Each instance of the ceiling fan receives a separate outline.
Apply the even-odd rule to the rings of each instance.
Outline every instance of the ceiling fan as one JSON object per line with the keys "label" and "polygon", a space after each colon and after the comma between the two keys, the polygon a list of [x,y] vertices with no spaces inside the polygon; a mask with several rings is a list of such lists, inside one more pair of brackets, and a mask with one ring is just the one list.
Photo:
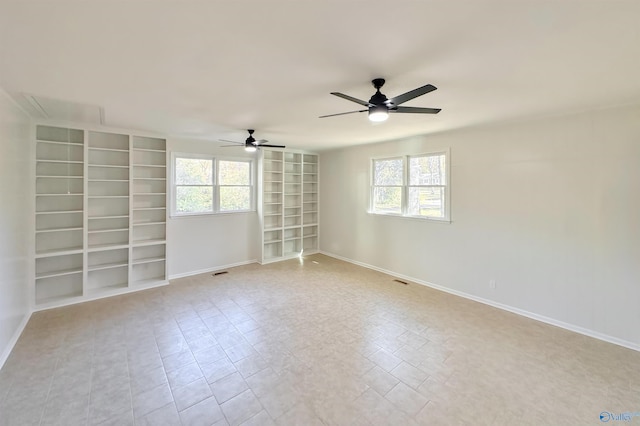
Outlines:
{"label": "ceiling fan", "polygon": [[337,92],[331,92],[331,94],[356,103],[368,108],[360,110],[321,116],[318,118],[323,118],[354,113],[367,112],[369,120],[373,122],[380,122],[385,121],[388,117],[389,113],[407,113],[430,114],[438,114],[442,109],[432,108],[404,107],[399,105],[417,97],[428,93],[437,89],[434,85],[428,84],[390,99],[380,92],[380,88],[384,85],[385,79],[381,78],[377,78],[371,81],[377,92],[372,96],[368,102]]}
{"label": "ceiling fan", "polygon": [[287,148],[282,145],[278,145],[268,144],[268,140],[257,140],[253,137],[254,129],[248,129],[249,137],[243,142],[239,142],[221,139],[220,141],[235,144],[233,145],[224,145],[221,147],[231,147],[244,146],[246,152],[255,152],[258,148],[262,147],[281,148]]}

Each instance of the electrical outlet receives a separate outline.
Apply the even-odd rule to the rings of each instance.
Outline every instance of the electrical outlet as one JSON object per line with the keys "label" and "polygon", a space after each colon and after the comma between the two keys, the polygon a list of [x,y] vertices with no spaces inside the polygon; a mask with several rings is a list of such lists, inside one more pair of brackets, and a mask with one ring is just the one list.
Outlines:
{"label": "electrical outlet", "polygon": [[489,285],[490,289],[496,289],[496,281],[495,279],[491,279],[489,282]]}

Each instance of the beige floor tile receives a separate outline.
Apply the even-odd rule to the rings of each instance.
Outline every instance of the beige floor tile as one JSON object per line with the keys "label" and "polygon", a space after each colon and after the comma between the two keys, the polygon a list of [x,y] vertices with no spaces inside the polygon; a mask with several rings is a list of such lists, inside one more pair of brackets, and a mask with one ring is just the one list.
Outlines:
{"label": "beige floor tile", "polygon": [[87,394],[81,397],[68,398],[64,397],[52,398],[48,400],[41,420],[41,426],[60,425],[86,425],[89,408],[89,395]]}
{"label": "beige floor tile", "polygon": [[121,416],[124,413],[130,412],[132,408],[132,401],[129,393],[118,392],[102,398],[98,399],[91,398],[88,415],[88,425],[96,425],[108,421],[113,418]]}
{"label": "beige floor tile", "polygon": [[256,353],[240,360],[234,363],[236,368],[245,379],[263,370],[269,366],[269,365],[260,355]]}
{"label": "beige floor tile", "polygon": [[198,363],[194,362],[167,373],[167,377],[170,387],[174,390],[179,387],[184,386],[197,380],[204,377]]}
{"label": "beige floor tile", "polygon": [[385,398],[394,404],[399,409],[411,416],[415,416],[426,404],[428,402],[426,398],[401,382],[385,395]]}
{"label": "beige floor tile", "polygon": [[167,376],[163,367],[161,366],[150,370],[144,370],[140,372],[136,371],[130,371],[130,380],[131,392],[134,396],[159,386],[163,384],[167,383]]}
{"label": "beige floor tile", "polygon": [[239,373],[235,372],[215,382],[210,385],[212,392],[219,404],[221,404],[227,401],[248,389],[248,385]]}
{"label": "beige floor tile", "polygon": [[246,335],[246,333],[250,332],[259,328],[260,327],[260,323],[250,318],[240,323],[236,323],[235,326],[237,330]]}
{"label": "beige floor tile", "polygon": [[199,365],[211,364],[219,360],[227,357],[225,352],[220,345],[214,345],[214,346],[201,350],[193,352],[195,358]]}
{"label": "beige floor tile", "polygon": [[384,349],[380,349],[380,350],[368,356],[368,359],[372,361],[385,371],[389,372],[399,365],[403,361],[396,357],[391,353]]}
{"label": "beige floor tile", "polygon": [[172,389],[175,404],[178,410],[181,411],[213,395],[209,386],[205,379],[201,378],[186,385]]}
{"label": "beige floor tile", "polygon": [[363,376],[365,382],[368,385],[381,395],[385,396],[384,395],[399,383],[399,379],[377,366],[373,368]]}
{"label": "beige floor tile", "polygon": [[173,402],[173,397],[168,384],[161,384],[161,385],[141,393],[133,396],[133,408],[134,416],[138,418],[150,413],[168,404]]}
{"label": "beige floor tile", "polygon": [[186,426],[210,426],[224,419],[224,416],[219,405],[213,396],[195,404],[179,413],[182,423]]}
{"label": "beige floor tile", "polygon": [[258,355],[252,345],[247,342],[243,338],[243,342],[237,345],[229,347],[224,349],[229,359],[234,363],[239,361],[250,356],[254,356]]}
{"label": "beige floor tile", "polygon": [[188,340],[188,345],[192,352],[205,351],[211,348],[215,347],[219,347],[218,342],[212,334],[207,332],[209,334],[195,339]]}
{"label": "beige floor tile", "polygon": [[267,411],[263,410],[258,413],[249,419],[240,424],[242,426],[275,426],[274,422],[267,412]]}
{"label": "beige floor tile", "polygon": [[279,426],[322,426],[323,424],[319,417],[315,413],[306,403],[302,402],[297,404],[275,420]]}
{"label": "beige floor tile", "polygon": [[201,369],[208,383],[213,383],[237,371],[234,365],[225,355],[225,357],[214,362],[209,364],[201,365]]}
{"label": "beige floor tile", "polygon": [[242,393],[220,405],[228,423],[232,426],[236,426],[249,419],[264,409],[251,390],[247,390]]}
{"label": "beige floor tile", "polygon": [[279,384],[284,382],[284,379],[276,373],[271,368],[267,368],[245,379],[246,382],[251,389],[258,397],[266,395]]}
{"label": "beige floor tile", "polygon": [[373,389],[369,387],[361,396],[356,399],[355,404],[366,418],[371,421],[375,421],[381,418],[385,418],[398,409],[392,404],[392,403],[379,394]]}
{"label": "beige floor tile", "polygon": [[287,383],[281,383],[265,395],[259,397],[261,404],[273,419],[278,418],[301,401],[299,395],[294,388],[294,387]]}
{"label": "beige floor tile", "polygon": [[168,356],[162,359],[165,370],[168,373],[195,362],[196,361],[190,349],[187,347],[181,351]]}
{"label": "beige floor tile", "polygon": [[100,423],[99,422],[99,426],[134,426],[135,422],[132,410],[128,410],[123,412],[108,419]]}
{"label": "beige floor tile", "polygon": [[175,405],[170,403],[141,417],[136,420],[136,426],[182,426],[182,424]]}
{"label": "beige floor tile", "polygon": [[404,383],[414,389],[416,389],[427,379],[428,375],[427,373],[403,361],[402,363],[401,363],[390,372],[392,375],[399,379]]}
{"label": "beige floor tile", "polygon": [[190,349],[187,342],[179,331],[178,334],[164,335],[156,338],[157,346],[160,354],[163,358],[174,354],[182,352],[187,349]]}
{"label": "beige floor tile", "polygon": [[150,351],[140,352],[133,354],[129,354],[128,359],[128,368],[130,372],[132,371],[141,372],[154,369],[159,367],[163,367],[162,359],[156,348],[156,351]]}

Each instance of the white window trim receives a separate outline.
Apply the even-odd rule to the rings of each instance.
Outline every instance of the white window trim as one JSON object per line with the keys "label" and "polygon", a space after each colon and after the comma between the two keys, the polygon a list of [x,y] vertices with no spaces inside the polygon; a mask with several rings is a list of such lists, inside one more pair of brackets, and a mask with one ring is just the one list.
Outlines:
{"label": "white window trim", "polygon": [[[451,210],[450,205],[451,201],[450,156],[450,148],[446,148],[427,152],[394,156],[372,157],[369,162],[370,176],[369,183],[370,187],[369,194],[369,202],[368,213],[377,216],[386,216],[422,220],[444,223],[451,223]],[[409,158],[416,157],[441,155],[444,154],[446,167],[445,174],[446,185],[444,185],[445,191],[445,196],[444,217],[440,218],[408,214],[408,193],[410,187],[444,187],[441,185],[409,185]],[[403,176],[401,202],[401,213],[387,213],[374,211],[373,207],[374,193],[374,161],[397,159],[403,159]],[[396,185],[387,185],[391,187]]]}
{"label": "white window trim", "polygon": [[[170,218],[185,218],[201,216],[211,216],[256,213],[256,183],[255,162],[253,158],[241,157],[221,156],[210,154],[171,152],[171,164],[169,176],[170,180],[169,184],[170,204]],[[175,176],[175,166],[177,158],[185,158],[209,160],[213,161],[213,174],[212,178],[213,182],[213,210],[210,212],[176,212],[176,191]],[[227,161],[246,162],[250,164],[250,186],[251,190],[250,201],[251,205],[249,210],[225,211],[220,211],[219,206],[218,161]]]}

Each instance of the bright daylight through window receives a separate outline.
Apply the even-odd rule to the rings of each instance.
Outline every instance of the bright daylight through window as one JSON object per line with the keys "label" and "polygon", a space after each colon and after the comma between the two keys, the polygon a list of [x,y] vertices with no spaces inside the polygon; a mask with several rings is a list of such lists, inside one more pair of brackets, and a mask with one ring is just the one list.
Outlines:
{"label": "bright daylight through window", "polygon": [[254,205],[253,200],[254,195],[252,171],[252,162],[248,160],[231,160],[202,157],[198,156],[176,155],[174,159],[174,185],[172,211],[174,215],[210,214],[222,212],[239,212],[252,210]]}
{"label": "bright daylight through window", "polygon": [[449,220],[448,153],[444,152],[437,153],[372,160],[371,212],[378,214],[388,214],[444,220]]}

